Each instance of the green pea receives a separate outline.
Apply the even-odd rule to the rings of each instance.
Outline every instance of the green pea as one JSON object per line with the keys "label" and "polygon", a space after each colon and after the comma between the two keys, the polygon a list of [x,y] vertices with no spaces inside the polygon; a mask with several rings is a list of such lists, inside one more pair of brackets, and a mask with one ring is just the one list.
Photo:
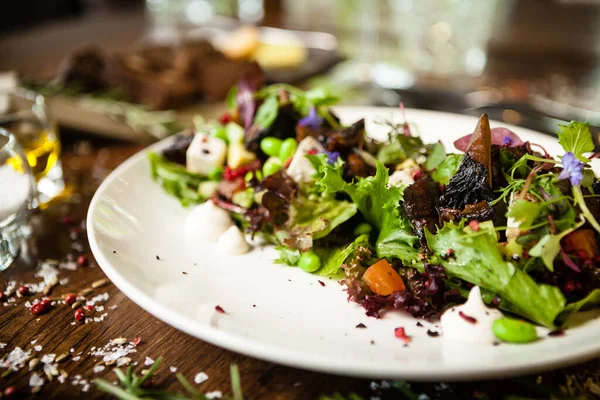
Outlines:
{"label": "green pea", "polygon": [[503,341],[513,343],[526,343],[535,341],[538,337],[535,327],[531,324],[525,321],[504,317],[494,321],[492,328],[493,332],[497,338]]}
{"label": "green pea", "polygon": [[279,157],[282,162],[284,162],[294,155],[297,149],[297,143],[295,139],[293,138],[287,138],[282,142],[281,147],[279,153]]}
{"label": "green pea", "polygon": [[280,139],[273,137],[265,137],[260,143],[260,147],[263,152],[269,156],[278,156],[281,148],[282,142]]}
{"label": "green pea", "polygon": [[365,234],[369,234],[372,230],[372,226],[369,224],[365,222],[360,224],[355,228],[353,233],[354,233],[355,236],[359,236]]}
{"label": "green pea", "polygon": [[263,166],[263,174],[265,177],[273,174],[279,171],[282,167],[282,163],[277,158],[273,157],[272,157],[267,160]]}
{"label": "green pea", "polygon": [[315,272],[320,268],[321,264],[321,260],[319,256],[313,251],[307,251],[309,252],[302,253],[299,260],[298,265],[300,268],[307,272]]}
{"label": "green pea", "polygon": [[220,166],[215,168],[206,176],[210,179],[208,180],[216,181],[220,181],[222,177],[223,169],[224,168]]}
{"label": "green pea", "polygon": [[226,143],[228,143],[228,139],[226,131],[226,128],[223,126],[216,126],[211,130],[210,134],[214,137],[222,140]]}

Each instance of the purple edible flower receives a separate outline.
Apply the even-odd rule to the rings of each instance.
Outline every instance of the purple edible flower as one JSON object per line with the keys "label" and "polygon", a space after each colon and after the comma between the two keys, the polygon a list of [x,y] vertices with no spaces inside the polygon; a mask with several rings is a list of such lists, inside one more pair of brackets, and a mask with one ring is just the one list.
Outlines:
{"label": "purple edible flower", "polygon": [[317,112],[315,107],[314,106],[310,108],[309,115],[300,119],[299,123],[298,124],[302,127],[306,127],[310,126],[313,130],[318,130],[319,128],[323,123],[323,118],[319,116]]}
{"label": "purple edible flower", "polygon": [[328,152],[330,151],[326,151],[324,152],[326,155],[328,164],[332,165],[335,164],[340,156],[340,153],[336,151]]}
{"label": "purple edible flower", "polygon": [[583,177],[583,172],[584,164],[576,158],[572,152],[568,152],[563,156],[562,161],[563,169],[559,175],[558,174],[558,179],[569,179],[572,185],[575,186],[579,185],[582,181]]}
{"label": "purple edible flower", "polygon": [[513,142],[512,138],[508,136],[505,136],[502,141],[502,144],[503,146],[506,145],[512,146]]}

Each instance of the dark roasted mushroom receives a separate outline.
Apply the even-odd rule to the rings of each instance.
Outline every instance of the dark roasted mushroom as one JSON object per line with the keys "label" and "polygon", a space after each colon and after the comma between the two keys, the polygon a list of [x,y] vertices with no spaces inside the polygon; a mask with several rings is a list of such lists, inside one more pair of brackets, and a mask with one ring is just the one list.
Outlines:
{"label": "dark roasted mushroom", "polygon": [[427,229],[434,234],[438,220],[438,214],[436,208],[440,194],[438,185],[428,176],[424,176],[423,178],[419,179],[414,183],[406,188],[404,192],[404,198],[403,209],[411,222],[420,240],[422,246],[425,246],[425,234],[424,229]]}
{"label": "dark roasted mushroom", "polygon": [[491,132],[487,114],[482,114],[474,133],[471,138],[467,151],[457,173],[453,176],[439,200],[438,211],[441,221],[457,220],[463,218],[482,220],[493,219],[494,211],[488,204],[493,200],[491,158]]}

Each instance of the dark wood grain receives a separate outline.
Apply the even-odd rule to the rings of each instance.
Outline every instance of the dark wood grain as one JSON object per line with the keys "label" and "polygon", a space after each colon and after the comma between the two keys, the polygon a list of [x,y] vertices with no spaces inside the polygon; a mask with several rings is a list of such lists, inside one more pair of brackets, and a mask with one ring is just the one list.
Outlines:
{"label": "dark wood grain", "polygon": [[[171,328],[144,311],[110,284],[94,291],[89,297],[106,292],[110,297],[104,306],[108,315],[102,322],[74,325],[73,309],[65,305],[57,305],[46,315],[32,316],[24,304],[42,296],[38,295],[16,300],[13,306],[0,306],[0,342],[8,344],[0,352],[0,359],[17,346],[35,353],[35,357],[51,353],[59,355],[74,348],[74,355],[82,353],[79,362],[70,358],[58,366],[70,375],[66,383],[46,383],[40,393],[32,396],[29,381],[31,374],[26,367],[0,380],[0,394],[8,387],[15,387],[20,398],[77,399],[110,398],[91,385],[88,392],[82,392],[82,385],[72,386],[73,376],[80,375],[85,379],[103,378],[113,382],[116,378],[110,367],[99,373],[92,373],[100,358],[88,354],[93,347],[99,347],[118,337],[132,338],[141,337],[142,342],[130,358],[139,363],[136,371],[142,370],[145,357],[164,356],[165,360],[153,384],[169,390],[182,390],[168,367],[173,365],[190,380],[199,372],[205,372],[210,379],[197,387],[204,392],[215,390],[229,392],[229,365],[234,362],[239,366],[246,399],[314,399],[324,394],[357,392],[367,399],[371,397],[410,399],[396,391],[372,390],[372,380],[354,379],[293,369],[239,355],[211,345]],[[91,265],[79,267],[74,271],[60,270],[60,278],[70,278],[66,284],[55,287],[50,297],[79,292],[105,276],[89,252],[84,228],[79,224],[85,217],[89,200],[98,185],[112,169],[141,148],[137,146],[97,139],[81,142],[75,135],[64,136],[63,163],[71,194],[35,215],[32,222],[34,234],[18,261],[5,272],[0,273],[0,292],[11,279],[21,283],[37,282],[41,279],[34,277],[40,261],[49,259],[63,260],[85,254]],[[127,49],[135,39],[140,37],[145,23],[139,13],[113,17],[110,24],[91,17],[40,28],[0,39],[0,69],[15,69],[40,76],[45,71],[52,73],[58,61],[77,44],[91,38],[116,51]],[[596,361],[578,366],[520,379],[446,385],[427,383],[411,383],[414,393],[427,393],[433,399],[472,399],[502,398],[508,394],[534,398],[550,398],[550,392],[592,399],[600,395],[600,362]],[[43,349],[37,354],[31,343],[34,339]],[[77,239],[72,238],[75,225],[80,231]],[[83,252],[73,249],[73,243],[83,246]],[[71,218],[75,223],[65,223],[64,216]]]}

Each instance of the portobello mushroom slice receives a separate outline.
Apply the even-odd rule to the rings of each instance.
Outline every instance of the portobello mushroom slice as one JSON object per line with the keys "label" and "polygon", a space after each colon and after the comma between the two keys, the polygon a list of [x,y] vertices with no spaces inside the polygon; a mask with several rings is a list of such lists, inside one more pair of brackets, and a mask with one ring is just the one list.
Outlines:
{"label": "portobello mushroom slice", "polygon": [[493,200],[492,179],[491,131],[487,114],[482,114],[470,141],[464,158],[457,172],[452,178],[440,198],[437,209],[441,221],[454,221],[462,218],[473,219],[480,221],[492,219],[494,215],[494,209],[488,204]]}

